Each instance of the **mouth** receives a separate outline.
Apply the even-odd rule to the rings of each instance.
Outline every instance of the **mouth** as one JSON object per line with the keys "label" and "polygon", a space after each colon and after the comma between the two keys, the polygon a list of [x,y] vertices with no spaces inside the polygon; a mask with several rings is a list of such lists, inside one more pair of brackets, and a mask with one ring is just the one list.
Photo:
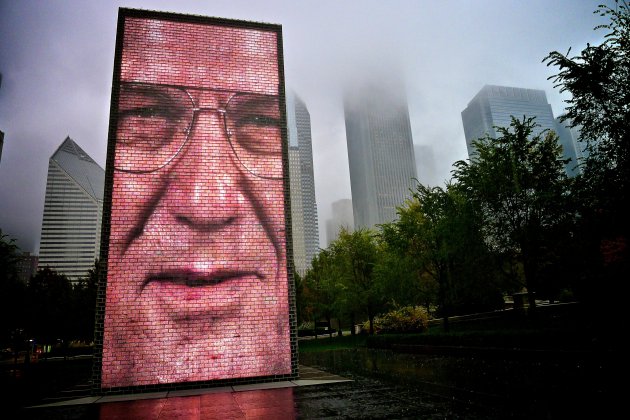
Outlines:
{"label": "mouth", "polygon": [[251,293],[258,288],[257,284],[264,281],[265,277],[259,270],[244,270],[224,268],[205,271],[183,269],[179,270],[161,271],[147,275],[141,286],[139,296],[144,296],[140,299],[151,306],[150,312],[155,315],[161,320],[169,319],[178,325],[191,324],[196,324],[195,328],[204,328],[212,330],[220,319],[238,317],[251,298]]}
{"label": "mouth", "polygon": [[265,276],[257,270],[245,270],[219,269],[209,273],[190,270],[184,270],[164,271],[147,275],[141,286],[141,291],[151,284],[155,283],[162,284],[169,284],[189,287],[190,288],[199,288],[216,286],[226,282],[247,278],[256,278],[261,281],[265,281]]}

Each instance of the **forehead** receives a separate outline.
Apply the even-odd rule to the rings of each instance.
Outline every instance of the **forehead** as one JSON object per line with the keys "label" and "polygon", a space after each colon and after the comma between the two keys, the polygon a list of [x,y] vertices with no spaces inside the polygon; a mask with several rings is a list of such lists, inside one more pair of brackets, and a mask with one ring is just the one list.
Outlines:
{"label": "forehead", "polygon": [[125,19],[121,68],[121,81],[129,81],[179,85],[270,94],[278,94],[279,87],[277,36],[276,32],[260,29],[242,28],[213,24],[191,23],[129,17]]}

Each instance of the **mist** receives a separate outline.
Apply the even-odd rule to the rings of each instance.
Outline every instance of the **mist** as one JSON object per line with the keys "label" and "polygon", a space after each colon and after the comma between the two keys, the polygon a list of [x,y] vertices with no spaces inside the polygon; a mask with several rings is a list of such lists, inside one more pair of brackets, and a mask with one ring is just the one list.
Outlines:
{"label": "mist", "polygon": [[580,50],[588,43],[599,43],[603,34],[592,29],[604,19],[592,13],[601,0],[517,1],[344,1],[218,1],[206,2],[124,1],[48,1],[25,0],[0,2],[0,128],[5,134],[0,171],[0,229],[16,239],[23,251],[38,252],[48,160],[67,135],[71,137],[104,168],[105,160],[118,6],[276,23],[283,26],[284,61],[287,88],[297,93],[309,109],[311,119],[320,244],[325,245],[325,222],[331,215],[331,202],[351,197],[342,95],[353,82],[388,75],[405,85],[420,179],[438,185],[450,179],[451,163],[467,157],[460,112],[485,83],[545,90],[555,116],[563,112],[565,97],[547,79],[557,71],[541,62],[550,51]]}

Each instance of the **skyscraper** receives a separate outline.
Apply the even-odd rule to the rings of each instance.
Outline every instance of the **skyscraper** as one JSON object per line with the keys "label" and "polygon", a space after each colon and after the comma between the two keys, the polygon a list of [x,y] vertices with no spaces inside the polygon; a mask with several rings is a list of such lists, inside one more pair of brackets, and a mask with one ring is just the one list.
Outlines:
{"label": "skyscraper", "polygon": [[496,138],[497,134],[494,127],[508,127],[511,122],[511,115],[520,120],[524,117],[535,117],[535,121],[538,125],[533,132],[534,136],[539,134],[544,130],[554,131],[558,134],[560,142],[563,148],[563,157],[572,159],[566,165],[566,172],[570,175],[576,174],[577,156],[576,145],[571,132],[555,119],[550,105],[543,90],[539,90],[491,85],[485,85],[469,103],[466,109],[461,113],[469,156],[475,151],[472,142],[488,134],[492,138]]}
{"label": "skyscraper", "polygon": [[332,218],[326,221],[327,245],[330,245],[333,241],[337,239],[339,232],[342,227],[352,233],[354,226],[352,200],[350,199],[340,199],[332,203]]}
{"label": "skyscraper", "polygon": [[67,137],[49,160],[39,255],[39,268],[50,267],[65,275],[74,282],[85,276],[99,255],[102,208],[104,184],[104,170],[71,139]]}
{"label": "skyscraper", "polygon": [[293,235],[293,253],[296,270],[302,276],[310,265],[312,259],[317,253],[319,246],[319,234],[317,210],[315,194],[311,130],[310,115],[306,106],[302,100],[294,94],[289,94],[287,98],[287,114],[289,141],[289,163],[291,198],[291,211]]}
{"label": "skyscraper", "polygon": [[445,182],[437,177],[436,172],[435,158],[432,147],[428,145],[414,145],[414,149],[417,168],[418,181],[425,186],[437,186],[442,184]]}
{"label": "skyscraper", "polygon": [[561,122],[559,116],[556,120],[556,131],[563,149],[563,154],[565,159],[571,159],[566,166],[566,171],[569,176],[574,176],[580,173],[580,168],[578,165],[583,158],[581,147],[581,144],[579,144],[578,139],[574,138],[573,130],[568,127],[568,122]]}
{"label": "skyscraper", "polygon": [[344,109],[355,228],[372,227],[377,224],[389,222],[396,218],[396,207],[400,206],[409,195],[409,189],[413,187],[417,175],[406,94],[404,87],[400,82],[382,79],[377,82],[368,83],[347,92],[344,97]]}

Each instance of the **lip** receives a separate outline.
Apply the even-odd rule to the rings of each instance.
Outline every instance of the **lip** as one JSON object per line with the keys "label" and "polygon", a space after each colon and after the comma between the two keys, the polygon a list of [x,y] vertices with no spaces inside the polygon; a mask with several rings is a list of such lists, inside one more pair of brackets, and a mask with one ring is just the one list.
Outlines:
{"label": "lip", "polygon": [[161,313],[160,318],[168,318],[177,323],[197,322],[204,320],[216,320],[221,318],[238,316],[243,309],[243,305],[246,294],[252,290],[255,283],[259,283],[265,279],[264,275],[257,270],[218,269],[207,272],[183,269],[182,270],[162,271],[147,275],[139,291],[153,306],[153,310],[157,313]]}
{"label": "lip", "polygon": [[220,269],[208,273],[200,272],[193,270],[184,270],[164,271],[157,273],[147,275],[140,288],[141,292],[152,283],[162,283],[185,286],[190,288],[209,287],[220,285],[222,283],[247,277],[255,277],[262,281],[266,277],[258,271],[254,270]]}

